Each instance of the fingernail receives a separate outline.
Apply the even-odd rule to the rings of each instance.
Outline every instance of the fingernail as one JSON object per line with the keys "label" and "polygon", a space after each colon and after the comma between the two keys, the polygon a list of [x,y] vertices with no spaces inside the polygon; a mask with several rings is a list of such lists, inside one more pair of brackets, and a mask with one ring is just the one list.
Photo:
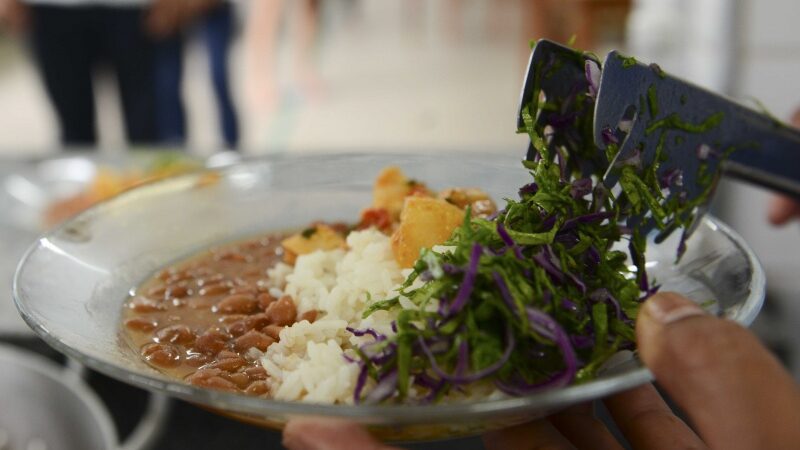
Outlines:
{"label": "fingernail", "polygon": [[696,303],[677,294],[668,293],[666,294],[658,294],[647,300],[644,305],[645,312],[656,321],[665,325],[673,323],[689,317],[708,314],[700,307]]}

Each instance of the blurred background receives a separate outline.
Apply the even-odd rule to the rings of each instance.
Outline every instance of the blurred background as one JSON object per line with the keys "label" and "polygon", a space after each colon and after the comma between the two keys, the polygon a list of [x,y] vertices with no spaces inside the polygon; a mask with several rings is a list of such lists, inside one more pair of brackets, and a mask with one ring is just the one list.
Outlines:
{"label": "blurred background", "polygon": [[[800,69],[800,37],[794,28],[800,13],[800,2],[789,0],[241,0],[0,0],[0,162],[7,164],[89,148],[100,154],[120,154],[130,149],[177,148],[203,158],[228,149],[248,156],[289,152],[474,151],[524,155],[527,138],[513,133],[518,97],[532,39],[545,37],[564,42],[574,39],[575,46],[601,54],[617,48],[710,89],[755,105],[757,99],[778,118],[787,119],[800,104],[796,79]],[[800,380],[800,300],[800,230],[796,225],[776,230],[765,223],[768,193],[742,183],[725,181],[714,211],[749,241],[767,269],[769,296],[755,328]],[[36,347],[17,336],[8,340]],[[211,441],[198,439],[198,449]]]}

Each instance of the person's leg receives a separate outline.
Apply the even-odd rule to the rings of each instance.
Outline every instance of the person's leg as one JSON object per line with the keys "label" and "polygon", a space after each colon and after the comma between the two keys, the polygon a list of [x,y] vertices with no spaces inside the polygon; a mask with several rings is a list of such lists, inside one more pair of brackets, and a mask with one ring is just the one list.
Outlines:
{"label": "person's leg", "polygon": [[91,146],[96,144],[95,111],[92,82],[92,69],[96,47],[91,30],[90,9],[80,7],[65,7],[33,5],[31,12],[31,41],[33,52],[47,92],[55,110],[60,125],[61,141],[65,146]]}
{"label": "person's leg", "polygon": [[233,33],[233,15],[232,6],[227,2],[222,2],[219,6],[211,10],[205,18],[202,24],[202,31],[208,50],[211,75],[215,94],[217,99],[218,113],[224,140],[228,147],[235,148],[239,140],[239,133],[237,116],[230,90],[228,63],[229,49]]}
{"label": "person's leg", "polygon": [[116,71],[122,104],[127,137],[130,143],[137,145],[153,144],[159,142],[156,124],[155,54],[155,44],[144,32],[143,21],[144,9],[133,7],[100,7],[104,18],[102,22],[105,38],[104,43],[109,58]]}
{"label": "person's leg", "polygon": [[186,144],[186,118],[182,98],[181,85],[183,66],[183,38],[179,33],[171,37],[156,41],[155,79],[156,99],[156,115],[159,140],[163,143],[178,145]]}

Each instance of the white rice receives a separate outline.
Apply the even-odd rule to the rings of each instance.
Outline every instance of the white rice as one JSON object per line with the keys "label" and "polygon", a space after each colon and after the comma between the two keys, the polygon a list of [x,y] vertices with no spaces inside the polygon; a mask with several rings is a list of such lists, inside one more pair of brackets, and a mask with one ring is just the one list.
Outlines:
{"label": "white rice", "polygon": [[[372,328],[381,333],[391,334],[391,323],[397,314],[379,310],[363,320],[361,315],[371,302],[397,296],[396,289],[405,277],[395,262],[388,237],[375,229],[351,232],[347,239],[347,250],[319,251],[297,257],[294,268],[280,263],[267,273],[276,283],[285,284],[282,291],[293,298],[300,313],[315,309],[321,314],[315,322],[302,321],[282,329],[279,342],[270,346],[260,360],[270,376],[268,380],[272,396],[280,400],[322,403],[352,403],[359,365],[347,361],[343,356],[344,352],[372,338],[356,337],[344,329],[349,326],[357,329]],[[403,305],[417,306],[405,299]]]}
{"label": "white rice", "polygon": [[[270,346],[259,360],[269,375],[267,382],[273,398],[286,401],[351,404],[359,369],[358,364],[348,361],[344,355],[355,357],[354,348],[373,339],[369,336],[357,337],[347,331],[346,326],[358,329],[370,328],[385,335],[392,335],[391,322],[397,318],[397,311],[376,311],[364,320],[361,315],[372,302],[397,296],[400,285],[410,273],[411,269],[401,270],[396,263],[391,249],[389,237],[374,229],[350,232],[347,239],[347,250],[319,251],[297,257],[294,268],[281,262],[267,272],[274,286],[293,298],[299,313],[316,309],[320,314],[314,324],[304,320],[282,329],[278,342]],[[503,396],[489,383],[474,383],[448,395],[447,402],[456,402]],[[399,305],[405,309],[418,309],[418,305],[399,295]],[[408,392],[410,399],[421,395],[412,384]],[[452,251],[452,247],[438,246],[433,249],[440,253]],[[436,311],[439,302],[430,301],[425,309]],[[367,394],[375,384],[369,380],[362,393]],[[423,281],[417,280],[410,288],[420,287]]]}

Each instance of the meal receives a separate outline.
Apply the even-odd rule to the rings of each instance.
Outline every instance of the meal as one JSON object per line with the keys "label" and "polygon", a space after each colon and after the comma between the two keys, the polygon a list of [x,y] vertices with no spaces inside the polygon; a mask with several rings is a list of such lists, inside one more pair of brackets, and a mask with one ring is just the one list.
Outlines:
{"label": "meal", "polygon": [[44,227],[52,227],[97,203],[127,190],[145,183],[192,170],[198,169],[198,164],[182,155],[173,153],[165,153],[155,158],[151,163],[144,167],[121,169],[109,167],[99,167],[92,181],[86,189],[74,195],[54,201],[46,207],[42,219]]}
{"label": "meal", "polygon": [[[608,163],[595,165],[589,174],[584,163],[599,158],[591,134],[592,79],[566,100],[533,98],[522,114],[537,157],[522,163],[533,179],[499,206],[477,187],[451,187],[438,191],[409,177],[396,167],[387,167],[377,175],[372,202],[353,223],[316,222],[296,231],[275,231],[210,249],[160,271],[135,290],[124,306],[123,325],[125,339],[147,363],[168,375],[202,387],[290,401],[345,404],[454,402],[522,395],[592,380],[615,353],[635,349],[634,323],[640,303],[659,288],[645,270],[646,237],[628,219],[653,220],[660,232],[656,239],[691,226],[696,205],[665,195],[680,182],[680,172],[659,180],[654,167],[644,167],[634,158],[616,162],[612,168],[620,173],[619,190],[608,190],[601,180]],[[607,159],[612,160],[625,124],[605,134]]]}

